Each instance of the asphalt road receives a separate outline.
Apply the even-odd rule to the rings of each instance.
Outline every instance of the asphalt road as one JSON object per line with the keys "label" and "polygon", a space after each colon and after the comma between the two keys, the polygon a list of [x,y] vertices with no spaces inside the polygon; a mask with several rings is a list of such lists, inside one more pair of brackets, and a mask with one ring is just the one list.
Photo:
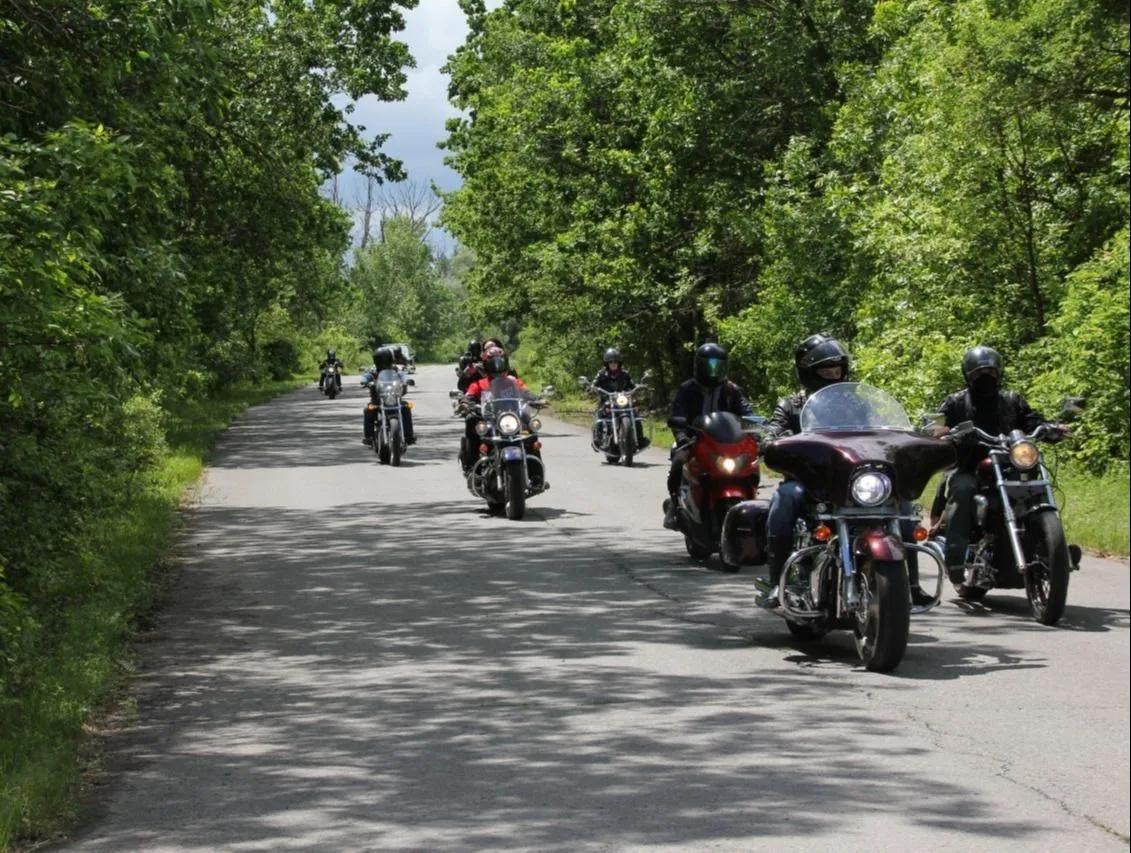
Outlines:
{"label": "asphalt road", "polygon": [[483,850],[595,851],[914,850],[949,851],[1126,850],[1129,818],[1129,571],[1125,563],[1089,559],[1073,578],[1067,614],[1057,629],[1034,624],[1021,592],[992,593],[981,607],[953,602],[913,621],[911,646],[894,676],[864,672],[845,633],[806,647],[793,643],[779,617],[754,609],[751,575],[714,572],[686,558],[680,537],[660,527],[667,453],[649,449],[634,469],[604,465],[579,427],[548,419],[543,442],[551,491],[532,499],[524,522],[488,517],[462,484],[454,458],[461,423],[449,415],[450,367],[421,368],[414,393],[419,440],[400,469],[380,466],[360,442],[362,391],[351,387],[335,402],[308,388],[247,412],[224,437],[180,539],[178,583],[142,658],[136,724],[113,738],[105,796],[97,813],[62,849],[78,851],[450,851]]}

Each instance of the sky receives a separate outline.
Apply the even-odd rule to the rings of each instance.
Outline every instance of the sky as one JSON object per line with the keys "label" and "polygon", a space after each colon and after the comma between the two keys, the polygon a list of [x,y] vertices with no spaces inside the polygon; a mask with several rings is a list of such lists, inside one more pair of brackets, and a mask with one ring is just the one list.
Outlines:
{"label": "sky", "polygon": [[[396,38],[406,43],[416,62],[416,68],[407,71],[406,99],[399,102],[381,102],[371,95],[357,102],[351,121],[366,128],[365,135],[370,137],[378,133],[391,133],[390,138],[382,145],[385,152],[403,162],[410,181],[427,187],[433,181],[444,191],[460,187],[460,176],[442,163],[446,152],[436,148],[436,143],[446,138],[445,120],[459,114],[447,101],[447,77],[440,72],[448,57],[465,39],[467,32],[466,19],[456,0],[419,0],[418,6],[404,13],[406,27]],[[364,180],[348,171],[340,180],[341,201],[347,206],[356,206],[364,196]],[[450,250],[451,238],[444,233],[438,233],[432,242]],[[502,0],[487,3],[488,7],[496,7]]]}

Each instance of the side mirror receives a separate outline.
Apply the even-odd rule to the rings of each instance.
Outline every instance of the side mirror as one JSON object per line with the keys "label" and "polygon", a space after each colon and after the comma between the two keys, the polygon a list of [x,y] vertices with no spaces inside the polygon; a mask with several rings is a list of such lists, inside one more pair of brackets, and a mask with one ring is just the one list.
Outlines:
{"label": "side mirror", "polygon": [[1086,408],[1086,398],[1069,396],[1064,398],[1061,412],[1059,418],[1061,422],[1069,422],[1076,419]]}
{"label": "side mirror", "polygon": [[555,391],[554,387],[551,385],[545,385],[541,391],[541,395],[545,397],[552,396]]}
{"label": "side mirror", "polygon": [[578,384],[580,388],[585,389],[589,387],[590,382],[588,378],[584,376],[578,376],[577,378]]}
{"label": "side mirror", "polygon": [[667,422],[669,428],[674,431],[680,431],[688,429],[688,420],[684,417],[670,417]]}
{"label": "side mirror", "polygon": [[641,382],[645,381],[653,375],[653,372],[650,368],[645,370],[641,376]]}
{"label": "side mirror", "polygon": [[920,426],[920,430],[926,430],[938,426],[945,426],[945,415],[940,412],[932,412],[928,413],[924,413],[919,416]]}
{"label": "side mirror", "polygon": [[407,385],[411,386],[415,386],[415,381],[412,377],[407,380]]}
{"label": "side mirror", "polygon": [[462,396],[462,392],[454,389],[449,391],[449,398],[454,400]]}

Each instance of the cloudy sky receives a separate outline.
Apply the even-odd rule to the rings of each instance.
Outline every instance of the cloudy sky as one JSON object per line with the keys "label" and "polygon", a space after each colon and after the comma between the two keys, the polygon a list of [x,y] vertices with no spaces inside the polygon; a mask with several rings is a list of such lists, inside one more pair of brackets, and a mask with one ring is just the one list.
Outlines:
{"label": "cloudy sky", "polygon": [[[467,31],[465,18],[456,0],[419,0],[419,6],[405,13],[406,29],[397,37],[408,45],[417,67],[407,72],[407,98],[402,102],[384,103],[370,96],[357,103],[352,121],[365,127],[367,135],[385,132],[392,134],[383,146],[383,150],[404,162],[410,181],[425,186],[434,181],[441,189],[450,190],[460,186],[459,174],[443,165],[444,152],[436,148],[436,143],[446,138],[444,121],[458,113],[447,101],[447,77],[440,72],[448,57],[464,41]],[[364,182],[351,173],[342,176],[341,191],[344,203],[349,207],[364,191]],[[487,3],[494,8],[501,0]]]}

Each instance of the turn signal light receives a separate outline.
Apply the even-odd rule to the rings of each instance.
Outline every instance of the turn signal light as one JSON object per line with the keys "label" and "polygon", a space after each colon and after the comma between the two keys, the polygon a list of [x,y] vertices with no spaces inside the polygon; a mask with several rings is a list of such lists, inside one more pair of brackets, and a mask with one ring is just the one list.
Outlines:
{"label": "turn signal light", "polygon": [[533,449],[536,450],[540,450],[543,444],[539,441],[534,441],[532,445]]}
{"label": "turn signal light", "polygon": [[410,401],[409,401],[405,403],[405,405],[409,410],[414,409],[414,402]]}
{"label": "turn signal light", "polygon": [[927,529],[921,526],[918,526],[914,529],[913,536],[916,542],[922,542],[928,539],[929,533]]}
{"label": "turn signal light", "polygon": [[489,452],[489,447],[485,444],[481,444],[479,447],[479,452],[484,455]]}
{"label": "turn signal light", "polygon": [[367,405],[367,409],[370,411],[376,411],[377,407],[376,403],[371,402]]}
{"label": "turn signal light", "polygon": [[820,524],[814,530],[813,535],[816,540],[823,543],[828,541],[832,536],[832,532],[831,528],[824,524]]}

